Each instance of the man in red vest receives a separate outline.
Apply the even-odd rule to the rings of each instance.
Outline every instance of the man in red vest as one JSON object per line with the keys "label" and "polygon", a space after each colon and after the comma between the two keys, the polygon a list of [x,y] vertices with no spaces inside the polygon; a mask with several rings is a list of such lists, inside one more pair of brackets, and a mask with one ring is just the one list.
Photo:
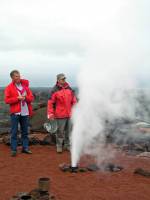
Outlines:
{"label": "man in red vest", "polygon": [[12,156],[16,156],[17,152],[17,139],[18,125],[20,122],[20,126],[22,135],[22,153],[30,154],[32,153],[29,149],[28,129],[29,125],[29,118],[32,114],[32,107],[31,103],[34,99],[31,91],[29,88],[29,81],[27,80],[21,79],[20,74],[18,70],[13,70],[10,74],[12,81],[6,88],[5,91],[5,103],[10,105],[11,128],[11,154]]}
{"label": "man in red vest", "polygon": [[72,89],[66,81],[66,76],[63,74],[58,74],[57,77],[57,81],[56,85],[52,88],[49,100],[48,101],[47,116],[49,120],[53,120],[56,119],[57,121],[58,129],[56,133],[56,142],[57,152],[60,153],[62,152],[63,148],[63,143],[65,149],[68,150],[70,149],[70,145],[69,138],[71,130],[71,124],[70,120],[72,108],[73,106],[76,102],[77,101],[73,90]]}

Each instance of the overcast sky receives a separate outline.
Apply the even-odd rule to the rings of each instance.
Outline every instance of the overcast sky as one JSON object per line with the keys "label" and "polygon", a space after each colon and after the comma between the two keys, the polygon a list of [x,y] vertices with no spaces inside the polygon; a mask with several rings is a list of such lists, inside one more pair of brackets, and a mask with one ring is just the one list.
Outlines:
{"label": "overcast sky", "polygon": [[[49,86],[54,84],[56,74],[63,72],[67,75],[69,82],[74,85],[76,84],[76,77],[83,63],[85,62],[88,43],[90,40],[92,33],[98,25],[102,16],[102,12],[105,12],[105,8],[111,12],[111,8],[113,4],[113,0],[112,0],[112,4],[107,5],[107,1],[95,0],[0,0],[0,86],[4,86],[10,81],[9,74],[11,70],[16,69],[20,70],[22,76],[30,80],[32,86]],[[142,28],[142,35],[138,39],[145,37],[144,42],[146,47],[147,57],[149,56],[150,42],[149,38],[150,36],[150,13],[149,15],[150,5],[149,0],[130,0],[133,5],[136,1],[137,11],[137,26],[139,26],[139,32]],[[148,83],[150,76],[149,63],[143,63],[143,68],[137,75],[143,84]],[[105,4],[104,9],[101,9],[101,14],[98,10]]]}

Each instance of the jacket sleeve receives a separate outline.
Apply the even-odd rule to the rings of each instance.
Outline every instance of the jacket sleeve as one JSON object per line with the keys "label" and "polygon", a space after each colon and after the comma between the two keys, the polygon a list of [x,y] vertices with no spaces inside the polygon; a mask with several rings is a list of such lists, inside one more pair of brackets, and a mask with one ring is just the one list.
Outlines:
{"label": "jacket sleeve", "polygon": [[4,96],[5,96],[4,99],[5,103],[8,104],[14,104],[20,101],[19,100],[17,97],[16,95],[16,97],[12,97],[11,94],[11,93],[8,87],[5,89]]}
{"label": "jacket sleeve", "polygon": [[75,105],[77,103],[77,99],[73,91],[72,94],[72,105]]}
{"label": "jacket sleeve", "polygon": [[56,102],[56,93],[54,93],[56,92],[52,93],[48,101],[47,112],[47,116],[48,118],[52,116],[54,117],[54,106]]}
{"label": "jacket sleeve", "polygon": [[34,99],[34,97],[31,90],[29,89],[28,88],[27,94],[25,98],[27,103],[31,103]]}

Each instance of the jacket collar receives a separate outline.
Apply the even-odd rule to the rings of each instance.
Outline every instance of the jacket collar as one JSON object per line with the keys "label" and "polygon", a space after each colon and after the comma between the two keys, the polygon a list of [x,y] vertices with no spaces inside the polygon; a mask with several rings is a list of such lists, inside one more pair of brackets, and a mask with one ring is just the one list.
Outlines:
{"label": "jacket collar", "polygon": [[65,89],[69,87],[70,87],[68,83],[67,82],[63,85],[62,85],[57,82],[56,85],[60,88]]}
{"label": "jacket collar", "polygon": [[[24,79],[21,79],[20,83],[25,87],[29,87],[29,81]],[[15,85],[15,84],[12,80],[12,84]]]}

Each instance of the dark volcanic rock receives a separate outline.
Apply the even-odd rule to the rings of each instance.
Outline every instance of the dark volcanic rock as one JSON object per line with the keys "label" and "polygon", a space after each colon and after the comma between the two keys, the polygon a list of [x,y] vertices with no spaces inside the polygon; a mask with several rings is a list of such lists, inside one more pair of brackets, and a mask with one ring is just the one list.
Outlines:
{"label": "dark volcanic rock", "polygon": [[127,144],[122,146],[121,148],[122,150],[127,152],[127,154],[131,155],[135,155],[145,152],[150,152],[150,142],[148,141],[144,141],[142,140],[137,143],[136,142],[134,143]]}
{"label": "dark volcanic rock", "polygon": [[47,102],[39,102],[38,104],[39,108],[46,108],[47,106]]}
{"label": "dark volcanic rock", "polygon": [[145,152],[138,154],[137,157],[143,157],[150,158],[150,152]]}
{"label": "dark volcanic rock", "polygon": [[101,169],[95,164],[91,164],[87,166],[87,169],[90,171],[97,171]]}
{"label": "dark volcanic rock", "polygon": [[7,145],[10,145],[10,136],[5,136],[2,138],[2,142]]}
{"label": "dark volcanic rock", "polygon": [[45,137],[42,141],[40,141],[41,146],[42,145],[55,145],[56,143],[56,139],[55,135],[48,135],[46,136]]}
{"label": "dark volcanic rock", "polygon": [[143,168],[137,168],[136,170],[135,168],[134,174],[138,174],[143,176],[148,177],[150,178],[150,171],[142,169]]}
{"label": "dark volcanic rock", "polygon": [[36,132],[46,132],[46,131],[43,126],[43,125],[47,120],[47,110],[44,106],[44,108],[41,108],[35,111],[33,116],[30,120],[31,131]]}
{"label": "dark volcanic rock", "polygon": [[[29,145],[39,145],[37,144],[44,145],[55,145],[56,140],[55,135],[46,135],[43,139],[43,135],[42,137],[40,136],[38,135],[40,134],[30,134],[29,137]],[[9,146],[10,144],[10,135],[7,134],[7,135],[2,136],[0,140],[1,142],[2,143],[3,143]],[[19,133],[17,138],[18,146],[21,145],[22,145],[21,136]]]}
{"label": "dark volcanic rock", "polygon": [[83,172],[83,173],[88,171],[88,169],[84,167],[82,167],[78,169],[79,172]]}
{"label": "dark volcanic rock", "polygon": [[90,164],[85,167],[81,167],[79,166],[75,167],[71,167],[69,164],[63,163],[59,165],[59,169],[64,172],[84,172],[91,171],[95,172],[96,171],[101,171],[117,172],[121,171],[123,168],[124,167],[120,166],[110,163],[106,164],[103,166],[98,167],[96,164]]}
{"label": "dark volcanic rock", "polygon": [[40,197],[40,190],[39,189],[35,189],[31,191],[29,192],[31,193],[29,193],[33,199],[39,199]]}
{"label": "dark volcanic rock", "polygon": [[[3,119],[0,119],[0,134],[3,134],[11,132],[10,131],[10,120],[9,119],[5,119],[5,116],[3,116]],[[1,117],[2,117],[2,116],[1,115]]]}
{"label": "dark volcanic rock", "polygon": [[[2,138],[2,142],[7,145],[10,146],[10,135],[7,135]],[[17,136],[17,142],[18,146],[22,145],[21,136]]]}
{"label": "dark volcanic rock", "polygon": [[29,136],[29,145],[35,145],[40,144],[41,141],[40,140],[38,137],[34,136],[30,135],[32,136]]}
{"label": "dark volcanic rock", "polygon": [[104,168],[105,171],[116,172],[120,171],[124,168],[121,166],[119,166],[112,163],[108,163]]}
{"label": "dark volcanic rock", "polygon": [[59,165],[59,169],[64,172],[70,172],[71,170],[70,165],[65,163],[63,163]]}
{"label": "dark volcanic rock", "polygon": [[85,167],[77,167],[79,166],[75,167],[71,167],[71,165],[69,164],[63,163],[59,165],[59,169],[64,172],[70,172],[72,173],[83,172],[81,173],[86,172],[89,170]]}

